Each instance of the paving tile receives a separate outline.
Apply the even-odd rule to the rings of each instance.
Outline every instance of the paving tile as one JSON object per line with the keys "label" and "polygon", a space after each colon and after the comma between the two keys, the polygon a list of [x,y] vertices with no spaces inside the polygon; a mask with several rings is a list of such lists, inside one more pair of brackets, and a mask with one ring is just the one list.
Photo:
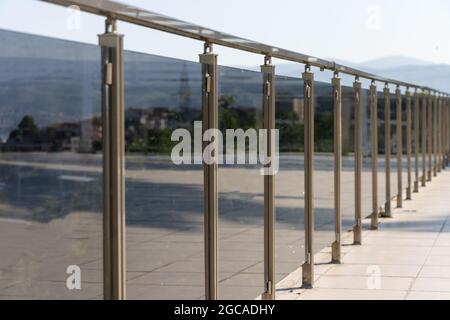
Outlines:
{"label": "paving tile", "polygon": [[427,266],[450,266],[450,255],[431,255],[433,256],[429,256],[425,264]]}
{"label": "paving tile", "polygon": [[[277,298],[285,299],[450,299],[450,211],[446,202],[450,189],[450,172],[445,172],[411,201],[406,202],[403,210],[394,210],[394,219],[381,219],[380,231],[363,230],[363,246],[352,246],[352,232],[344,232],[342,242],[343,265],[330,265],[330,244],[333,240],[332,215],[318,211],[318,226],[315,236],[315,288],[311,290],[301,289],[301,265],[304,258],[303,226],[299,219],[292,223],[289,214],[280,213],[281,219],[277,227]],[[0,220],[0,299],[51,299],[56,297],[66,299],[98,299],[102,297],[101,221],[99,213],[73,212],[62,219],[56,219],[47,224],[26,221],[11,223]],[[176,216],[185,212],[161,207],[162,211],[148,224],[127,226],[127,290],[129,299],[202,299],[204,294],[204,260],[201,214]],[[226,209],[237,209],[238,215],[229,217],[221,212],[220,233],[219,275],[220,281],[219,295],[223,299],[246,299],[259,296],[263,289],[263,227],[260,211],[254,216],[248,216],[241,204],[232,200],[224,202]],[[248,195],[249,200],[260,205],[262,190],[256,188],[254,178],[248,183],[235,183],[237,170],[222,174],[226,181],[220,192],[236,194],[236,201],[246,197],[250,189],[259,190]],[[75,262],[81,266],[84,279],[82,291],[69,291],[65,286],[64,266]],[[289,209],[296,208],[301,200],[284,182],[285,188],[278,196],[280,207]],[[373,267],[379,268],[381,290],[368,290],[368,274]],[[332,211],[332,194],[325,192],[317,197],[318,208]],[[353,211],[353,193],[343,188],[343,213]],[[318,171],[317,180],[321,186],[329,183],[332,171],[324,172]],[[146,171],[135,171],[133,178],[146,182]],[[158,179],[167,183],[173,178],[162,170]],[[352,173],[347,172],[342,181],[351,186],[353,181]],[[0,211],[21,209],[0,205]],[[293,179],[290,170],[283,178]],[[294,182],[301,181],[299,171]],[[369,225],[366,218],[363,225]],[[182,177],[176,177],[177,183]]]}
{"label": "paving tile", "polygon": [[405,298],[407,291],[381,290],[365,290],[343,289],[323,289],[319,288],[317,289],[307,290],[298,296],[298,300],[401,300]]}
{"label": "paving tile", "polygon": [[420,278],[450,278],[450,266],[423,266],[418,276]]}
{"label": "paving tile", "polygon": [[298,299],[298,298],[302,292],[306,291],[305,290],[300,288],[295,288],[297,289],[281,290],[277,290],[276,295],[276,300],[294,300]]}
{"label": "paving tile", "polygon": [[413,254],[405,255],[395,253],[383,254],[360,253],[355,252],[352,252],[344,257],[344,263],[352,263],[354,264],[359,263],[381,265],[416,265],[420,265],[424,264],[426,260],[426,256],[418,256]]}
{"label": "paving tile", "polygon": [[379,268],[381,276],[388,277],[416,277],[419,273],[421,266],[419,265],[384,265],[362,264],[344,264],[331,267],[325,274],[329,276],[337,275],[354,276],[366,276],[370,274],[371,268],[375,267]]}
{"label": "paving tile", "polygon": [[197,299],[204,294],[204,286],[168,286],[150,285],[146,284],[142,285],[136,284],[128,284],[127,287],[127,299],[130,300],[192,300]]}
{"label": "paving tile", "polygon": [[405,254],[408,255],[423,256],[427,256],[431,251],[431,246],[423,247],[411,246],[379,245],[372,245],[368,246],[362,246],[352,249],[351,253],[365,254],[363,253],[370,254],[383,255],[392,254],[401,255]]}
{"label": "paving tile", "polygon": [[445,292],[450,292],[450,278],[430,278],[420,277],[422,278],[417,278],[414,283],[411,290],[414,291],[424,291]]}
{"label": "paving tile", "polygon": [[[295,262],[291,262],[281,261],[277,258],[275,266],[275,270],[277,274],[289,274],[299,268],[299,266],[302,264],[297,261]],[[263,273],[264,268],[264,264],[265,263],[261,262],[249,268],[244,270],[243,273]],[[316,265],[315,270],[315,274],[323,274],[333,266],[333,264],[327,263],[325,264]]]}
{"label": "paving tile", "polygon": [[204,268],[204,263],[203,259],[189,260],[184,260],[180,259],[159,268],[158,269],[159,272],[203,272]]}
{"label": "paving tile", "polygon": [[204,282],[204,274],[200,272],[195,273],[191,273],[159,272],[149,272],[151,273],[146,273],[141,276],[128,280],[126,284],[148,284],[164,286],[202,286]]}
{"label": "paving tile", "polygon": [[378,230],[380,231],[369,233],[367,234],[365,239],[364,240],[368,238],[385,238],[408,239],[436,239],[439,235],[435,232],[404,232],[397,230]]}
{"label": "paving tile", "polygon": [[438,238],[436,241],[435,246],[442,247],[450,247],[450,243],[449,239]]}
{"label": "paving tile", "polygon": [[227,286],[242,287],[252,286],[264,288],[264,278],[262,274],[246,273],[240,273],[238,274],[232,275],[229,277],[225,279],[220,281],[220,286],[223,287]]}
{"label": "paving tile", "polygon": [[225,300],[235,300],[248,299],[248,297],[258,297],[263,291],[263,287],[261,286],[256,287],[246,286],[221,286],[220,285],[219,290],[220,299]]}
{"label": "paving tile", "polygon": [[423,239],[411,238],[386,238],[382,237],[380,238],[368,238],[364,240],[364,244],[370,246],[370,245],[374,245],[381,246],[379,245],[392,246],[411,246],[424,247],[422,246],[428,247],[432,246],[434,242],[434,239],[427,238]]}
{"label": "paving tile", "polygon": [[314,273],[317,275],[322,275],[327,274],[329,270],[333,269],[335,267],[339,265],[328,263],[324,264],[317,265],[315,266]]}
{"label": "paving tile", "polygon": [[103,292],[103,287],[101,284],[81,283],[81,290],[69,290],[66,286],[65,282],[41,282],[25,283],[20,283],[7,288],[2,289],[1,294],[8,296],[18,296],[33,299],[76,299],[74,300],[83,299],[89,299],[94,298]]}
{"label": "paving tile", "polygon": [[406,298],[406,300],[450,300],[450,292],[429,292],[411,291],[413,292],[409,292]]}
{"label": "paving tile", "polygon": [[[399,277],[380,277],[379,280],[373,278],[368,276],[332,276],[324,275],[319,278],[315,284],[315,288],[340,289],[365,289],[370,290],[372,286],[376,285],[376,286],[380,285],[375,289],[386,290],[393,290],[404,291],[408,290],[411,285],[413,281],[413,278]],[[375,283],[374,285],[374,281],[380,281]]]}
{"label": "paving tile", "polygon": [[430,254],[431,255],[449,255],[450,257],[450,247],[445,247],[435,246],[431,249]]}

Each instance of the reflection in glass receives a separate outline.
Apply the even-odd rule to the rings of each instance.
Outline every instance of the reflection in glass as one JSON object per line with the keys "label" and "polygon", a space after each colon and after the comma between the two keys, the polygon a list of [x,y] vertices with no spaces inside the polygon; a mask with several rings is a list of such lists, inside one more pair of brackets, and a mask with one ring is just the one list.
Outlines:
{"label": "reflection in glass", "polygon": [[[102,298],[102,250],[101,163],[102,137],[100,111],[100,48],[93,46],[0,30],[0,109],[2,121],[0,127],[0,269],[0,297],[21,298]],[[170,138],[175,129],[186,129],[194,139],[194,121],[201,121],[201,66],[197,63],[146,54],[125,52],[125,91],[127,296],[131,299],[204,299],[203,196],[203,170],[201,164],[173,164],[170,155],[175,142]],[[221,299],[252,299],[263,292],[263,178],[260,165],[225,164],[219,166],[219,294]],[[276,76],[276,126],[279,131],[280,168],[276,178],[276,280],[280,280],[301,266],[304,259],[304,115],[303,79]],[[333,96],[331,83],[315,82],[315,170],[314,175],[315,253],[334,242]],[[227,129],[262,129],[262,73],[219,66],[219,127],[223,133]],[[378,159],[370,159],[370,99],[368,90],[363,88],[361,98],[363,171],[362,176],[362,218],[371,214],[371,160],[378,161],[378,199],[381,207],[385,201],[384,153],[391,152],[391,196],[397,194],[396,147],[396,110],[395,95],[391,94],[392,150],[384,150],[384,99],[381,91],[378,100]],[[341,177],[343,231],[350,230],[354,222],[354,131],[355,123],[354,88],[343,86],[342,119],[343,164]],[[68,290],[66,279],[78,266],[81,271],[81,290]],[[403,189],[406,189],[406,172],[403,173]],[[406,130],[404,107],[402,130]],[[406,131],[402,140],[406,151]]]}
{"label": "reflection in glass", "polygon": [[11,299],[94,299],[103,297],[102,255],[101,156],[100,79],[100,49],[94,46],[0,30],[0,111],[1,115],[0,138],[0,297]]}
{"label": "reflection in glass", "polygon": [[377,119],[378,127],[378,175],[378,205],[380,209],[380,212],[384,212],[385,208],[386,198],[386,173],[385,154],[386,150],[385,145],[385,110],[384,93],[380,90],[377,95],[377,109],[378,115]]}
{"label": "reflection in glass", "polygon": [[362,208],[362,217],[363,219],[371,215],[373,210],[372,209],[372,161],[375,160],[372,156],[371,151],[371,119],[370,96],[370,90],[366,89],[361,89],[361,117],[362,129],[361,127],[362,135],[362,154],[363,158],[362,167],[362,180],[361,184]]}
{"label": "reflection in glass", "polygon": [[[390,96],[391,106],[391,165],[391,176],[390,180],[391,184],[391,200],[393,200],[397,197],[398,191],[398,183],[397,162],[398,164],[397,157],[397,112],[396,107],[397,109],[396,94],[392,92]],[[397,207],[396,201],[392,201],[391,208],[393,209]]]}
{"label": "reflection in glass", "polygon": [[279,151],[280,155],[280,168],[276,178],[276,213],[277,217],[276,234],[276,278],[278,282],[290,273],[299,268],[304,260],[304,144],[304,114],[303,79],[278,76],[276,88],[276,128],[279,129],[280,139]]}
{"label": "reflection in glass", "polygon": [[407,122],[406,102],[406,98],[403,94],[402,97],[402,165],[402,198],[406,200],[407,193],[408,183],[408,179],[407,156]]}
{"label": "reflection in glass", "polygon": [[127,298],[132,299],[198,299],[204,297],[203,205],[203,173],[201,164],[187,164],[175,165],[170,158],[172,148],[177,142],[171,140],[172,131],[181,128],[186,129],[193,138],[194,121],[201,120],[201,101],[200,64],[152,55],[127,52],[125,56],[125,86],[126,194]]}
{"label": "reflection in glass", "polygon": [[315,144],[314,167],[314,202],[315,236],[314,250],[317,252],[330,245],[335,240],[334,193],[334,161],[333,136],[334,132],[333,121],[333,87],[330,83],[315,82],[315,115],[314,134]]}
{"label": "reflection in glass", "polygon": [[351,229],[354,224],[355,218],[355,95],[353,87],[348,87],[342,86],[342,99],[343,103],[342,110],[342,161],[341,188],[342,192],[341,199],[341,204],[343,232]]}
{"label": "reflection in glass", "polygon": [[[220,281],[219,294],[221,299],[252,299],[264,292],[263,262],[264,256],[263,238],[264,208],[264,186],[263,177],[260,173],[260,165],[251,164],[247,161],[245,165],[233,164],[219,165],[219,277]],[[254,129],[258,130],[262,128],[262,73],[226,67],[219,67],[219,127],[223,133],[227,129]]]}

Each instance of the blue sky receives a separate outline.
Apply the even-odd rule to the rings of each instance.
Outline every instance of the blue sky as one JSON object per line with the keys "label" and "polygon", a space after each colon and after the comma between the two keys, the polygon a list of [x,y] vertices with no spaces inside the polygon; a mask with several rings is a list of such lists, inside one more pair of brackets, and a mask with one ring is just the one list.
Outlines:
{"label": "blue sky", "polygon": [[[341,59],[358,62],[391,55],[403,55],[433,62],[450,64],[450,42],[447,37],[450,27],[450,0],[320,0],[310,1],[280,0],[276,1],[260,0],[229,0],[225,1],[207,0],[121,0],[121,1],[177,18],[229,33],[319,57]],[[0,0],[0,28],[15,30],[91,43],[97,43],[97,35],[103,31],[103,18],[88,14],[81,14],[79,29],[73,30],[66,28],[70,13],[64,8],[34,0]],[[125,45],[127,49],[197,61],[197,55],[202,49],[202,44],[197,41],[182,38],[143,28],[121,23],[118,30],[126,35]],[[262,62],[261,57],[225,48],[218,47],[214,50],[220,54],[221,64],[254,66]]]}

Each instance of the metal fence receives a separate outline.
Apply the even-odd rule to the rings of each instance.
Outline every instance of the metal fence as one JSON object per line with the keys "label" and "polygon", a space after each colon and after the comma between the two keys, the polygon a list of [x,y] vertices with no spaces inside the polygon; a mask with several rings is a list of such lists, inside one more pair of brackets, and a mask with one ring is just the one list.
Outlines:
{"label": "metal fence", "polygon": [[[219,84],[218,55],[212,51],[215,44],[239,50],[260,54],[263,62],[261,69],[262,128],[274,129],[276,125],[276,72],[271,58],[277,58],[305,65],[303,78],[304,157],[304,216],[305,260],[302,266],[302,282],[304,287],[314,287],[315,213],[314,179],[315,167],[315,85],[313,67],[331,71],[335,75],[331,78],[333,114],[333,190],[334,238],[330,260],[334,263],[341,263],[342,213],[342,202],[343,143],[342,132],[343,112],[350,107],[344,98],[340,75],[345,74],[355,77],[351,99],[353,111],[354,127],[352,139],[354,164],[352,189],[354,194],[352,228],[355,246],[365,243],[362,236],[363,220],[370,215],[370,229],[378,229],[378,217],[392,217],[392,202],[398,208],[416,192],[448,165],[450,146],[450,101],[447,93],[410,83],[385,78],[321,59],[251,41],[171,18],[152,12],[111,1],[71,0],[42,0],[64,6],[75,5],[84,11],[106,17],[105,33],[98,37],[101,50],[102,113],[103,231],[103,298],[108,299],[126,299],[125,228],[125,158],[124,55],[123,46],[124,36],[118,33],[116,26],[118,20],[190,38],[204,42],[204,52],[200,53],[202,91],[201,96],[203,131],[219,128],[218,88]],[[217,163],[208,164],[203,163],[204,255],[205,299],[220,299],[219,284],[219,180]],[[265,175],[263,181],[263,240],[264,245],[263,272],[261,279],[263,299],[276,299],[276,205],[277,189],[274,175]],[[370,200],[363,199],[363,116],[365,112],[371,113],[368,126],[370,130],[369,153],[371,158],[370,169]],[[361,79],[371,80],[370,90],[366,92],[362,87]],[[397,181],[392,182],[391,164],[395,160]],[[384,177],[385,195],[380,194],[380,172]],[[378,83],[384,84],[382,98],[379,97]],[[267,147],[271,156],[272,138],[267,140]],[[396,85],[395,96],[389,90],[392,85]],[[364,207],[371,207],[371,212],[365,212]],[[379,160],[384,154],[384,166]],[[380,111],[385,116],[380,122]],[[397,140],[392,141],[393,131]],[[396,191],[391,185],[396,182]],[[396,120],[392,124],[392,114]]]}

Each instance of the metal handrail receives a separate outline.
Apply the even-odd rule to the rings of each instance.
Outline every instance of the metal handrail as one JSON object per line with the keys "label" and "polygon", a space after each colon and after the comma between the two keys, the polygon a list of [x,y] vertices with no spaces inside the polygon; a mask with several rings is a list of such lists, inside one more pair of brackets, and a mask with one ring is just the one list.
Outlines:
{"label": "metal handrail", "polygon": [[136,7],[109,0],[38,0],[41,1],[66,6],[76,5],[83,11],[158,30],[186,37],[240,50],[304,64],[320,68],[322,70],[329,70],[371,80],[425,91],[446,96],[450,96],[448,93],[431,88],[384,77],[336,63],[331,61],[273,46],[238,37],[194,24],[173,18],[157,13]]}
{"label": "metal handrail", "polygon": [[[442,129],[439,117],[443,103],[447,103],[447,128],[448,134],[449,104],[448,94],[431,88],[386,78],[315,57],[237,37],[132,6],[109,0],[39,0],[65,6],[75,6],[83,11],[106,17],[104,34],[100,36],[99,44],[102,48],[102,119],[104,128],[102,137],[103,149],[103,227],[104,297],[108,299],[125,299],[125,218],[124,193],[125,178],[123,163],[125,154],[123,113],[125,109],[123,65],[123,46],[122,35],[116,32],[116,21],[122,21],[201,41],[205,44],[204,53],[199,55],[202,81],[201,102],[203,132],[219,127],[217,55],[212,51],[212,43],[243,51],[264,55],[264,63],[261,67],[263,103],[263,129],[275,128],[275,69],[271,62],[273,57],[305,65],[303,92],[304,126],[304,166],[305,258],[302,268],[302,284],[304,288],[312,287],[314,282],[314,217],[314,133],[315,115],[314,74],[311,67],[332,71],[334,128],[334,180],[335,240],[332,245],[331,259],[338,264],[341,260],[342,233],[341,200],[341,188],[342,96],[340,73],[354,76],[355,124],[355,186],[355,215],[353,232],[355,245],[362,245],[361,178],[362,163],[361,124],[361,78],[371,80],[370,93],[372,160],[372,211],[371,229],[378,229],[378,216],[392,217],[391,202],[391,98],[390,85],[396,85],[397,175],[397,207],[402,207],[403,188],[402,183],[402,94],[400,87],[406,87],[407,123],[408,162],[411,156],[411,93],[409,89],[417,89],[414,93],[415,130],[421,127],[422,139],[423,175],[428,174],[428,182],[438,173],[443,158],[449,159],[449,143],[445,155],[439,147],[437,135]],[[203,197],[204,227],[205,299],[219,299],[219,286],[218,187],[218,163],[203,163]],[[274,176],[264,176],[264,291],[261,299],[275,299],[275,233],[276,225],[275,191]],[[377,94],[376,81],[384,83],[383,93],[385,120],[385,195],[384,212],[378,205],[378,180]],[[270,137],[266,145],[269,156],[274,148]],[[419,99],[421,97],[423,117],[419,120]],[[416,167],[418,163],[418,149],[415,143]],[[410,177],[407,189],[411,188]],[[411,165],[407,173],[411,176]]]}

